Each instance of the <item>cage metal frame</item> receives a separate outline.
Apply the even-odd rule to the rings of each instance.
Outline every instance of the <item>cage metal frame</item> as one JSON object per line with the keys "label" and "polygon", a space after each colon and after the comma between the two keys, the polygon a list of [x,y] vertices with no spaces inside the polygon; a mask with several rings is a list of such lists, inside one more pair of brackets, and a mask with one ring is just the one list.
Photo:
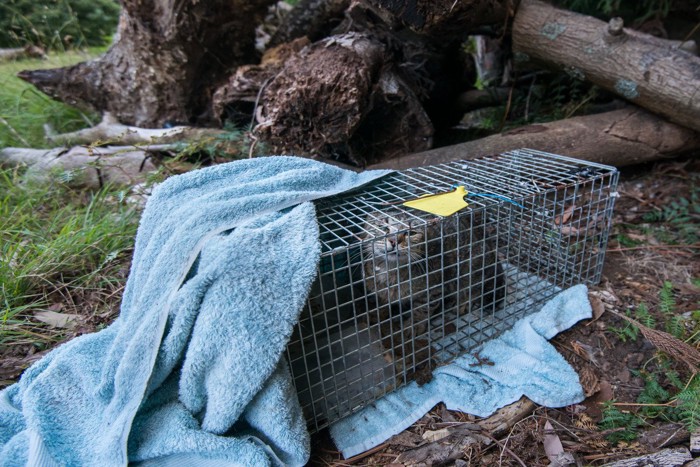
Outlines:
{"label": "cage metal frame", "polygon": [[[500,334],[561,290],[579,283],[594,284],[600,280],[619,174],[614,167],[528,149],[474,159],[405,170],[387,176],[353,192],[319,201],[317,207],[322,249],[317,278],[285,354],[311,432],[315,432],[416,378],[420,383],[436,366],[442,365]],[[457,251],[457,264],[451,267],[452,277],[442,276],[440,309],[418,319],[414,309],[381,303],[376,292],[368,293],[366,273],[361,270],[366,261],[382,261],[377,257],[367,258],[367,245],[419,229],[427,240],[429,229],[439,228],[441,236],[451,235],[445,227],[448,218],[400,206],[406,200],[453,189],[457,184],[467,187],[469,207],[455,214],[458,233],[454,250],[438,252],[442,259]],[[466,309],[480,296],[471,282],[474,245],[480,242],[493,249],[504,275],[502,304],[491,303],[478,309]],[[402,218],[395,218],[397,230],[380,235],[367,229],[367,221],[391,210],[401,210]],[[413,297],[411,277],[405,296]],[[444,291],[455,285],[452,298]],[[407,249],[418,248],[409,238]],[[412,334],[413,330],[426,328],[421,335]],[[467,225],[467,232],[459,232],[461,224]]]}

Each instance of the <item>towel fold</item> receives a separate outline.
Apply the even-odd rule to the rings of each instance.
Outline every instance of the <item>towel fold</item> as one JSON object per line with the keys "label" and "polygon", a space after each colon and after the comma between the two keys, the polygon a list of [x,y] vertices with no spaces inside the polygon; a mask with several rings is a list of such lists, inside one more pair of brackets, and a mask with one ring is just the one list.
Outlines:
{"label": "towel fold", "polygon": [[309,457],[308,433],[282,354],[315,275],[320,249],[313,200],[352,189],[388,173],[384,171],[355,173],[311,160],[291,157],[268,157],[219,165],[170,178],[153,191],[139,226],[132,266],[123,297],[120,315],[112,325],[97,333],[81,336],[63,344],[26,370],[19,382],[0,392],[0,465],[27,465],[118,466],[130,461],[151,465],[303,465]]}

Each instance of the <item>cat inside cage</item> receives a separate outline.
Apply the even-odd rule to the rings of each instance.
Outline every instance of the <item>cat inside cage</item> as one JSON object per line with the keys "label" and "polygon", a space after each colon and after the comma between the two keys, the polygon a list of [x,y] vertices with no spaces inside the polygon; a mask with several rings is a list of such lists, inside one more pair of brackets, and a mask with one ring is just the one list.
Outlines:
{"label": "cat inside cage", "polygon": [[366,208],[354,214],[361,222],[339,217],[333,220],[343,227],[349,246],[337,248],[321,259],[318,279],[312,288],[307,305],[288,349],[292,372],[304,376],[295,382],[303,405],[324,417],[332,418],[410,381],[422,384],[430,380],[434,368],[445,359],[435,359],[438,348],[434,345],[446,336],[456,335],[463,323],[478,322],[486,314],[493,314],[503,301],[506,293],[506,276],[497,256],[497,237],[482,211],[469,209],[450,217],[438,217],[405,207]]}
{"label": "cat inside cage", "polygon": [[480,210],[468,210],[450,217],[433,217],[426,219],[417,215],[408,208],[396,208],[368,213],[362,226],[361,267],[362,283],[372,305],[368,313],[370,326],[376,326],[390,357],[396,362],[398,373],[404,373],[407,380],[415,379],[420,384],[430,379],[430,371],[435,364],[432,358],[432,342],[456,330],[455,319],[470,314],[478,315],[486,310],[492,311],[502,303],[506,290],[505,272],[498,260],[497,241]]}
{"label": "cat inside cage", "polygon": [[[317,203],[322,251],[318,274],[287,348],[287,358],[299,399],[313,432],[379,399],[383,395],[410,382],[424,383],[430,379],[435,368],[448,363],[507,331],[520,319],[532,313],[566,287],[579,283],[596,283],[600,278],[618,175],[615,168],[527,149],[470,160],[399,171],[357,191]],[[414,200],[446,193],[458,194],[465,206],[451,215],[438,215],[415,208]]]}

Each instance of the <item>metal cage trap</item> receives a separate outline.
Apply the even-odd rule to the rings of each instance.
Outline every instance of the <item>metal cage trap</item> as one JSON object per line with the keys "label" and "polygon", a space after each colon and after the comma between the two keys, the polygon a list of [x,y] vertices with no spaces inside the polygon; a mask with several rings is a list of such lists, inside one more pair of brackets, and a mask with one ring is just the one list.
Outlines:
{"label": "metal cage trap", "polygon": [[[419,384],[429,379],[432,370],[500,334],[561,290],[579,283],[594,284],[600,280],[618,178],[616,168],[532,150],[520,150],[497,155],[394,173],[354,192],[320,201],[317,206],[322,253],[317,277],[286,351],[295,387],[311,431],[316,431],[378,399],[382,395],[415,379]],[[453,190],[458,186],[465,187],[468,206],[447,218],[402,205],[405,201]]]}

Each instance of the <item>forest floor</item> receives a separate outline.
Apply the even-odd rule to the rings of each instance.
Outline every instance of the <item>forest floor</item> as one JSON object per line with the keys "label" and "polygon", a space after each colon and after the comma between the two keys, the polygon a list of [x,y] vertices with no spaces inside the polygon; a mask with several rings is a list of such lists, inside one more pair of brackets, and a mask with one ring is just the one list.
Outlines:
{"label": "forest floor", "polygon": [[[503,435],[495,435],[490,443],[474,443],[443,465],[550,465],[549,454],[559,446],[583,465],[595,465],[656,451],[667,445],[689,446],[687,427],[700,426],[700,376],[693,377],[683,360],[684,354],[673,356],[658,351],[656,345],[670,344],[671,350],[685,340],[696,352],[700,346],[700,161],[697,157],[622,170],[602,282],[589,290],[595,316],[552,339],[556,347],[579,373],[587,398],[578,405],[554,409],[536,406]],[[70,267],[83,271],[70,280],[64,271],[56,276],[44,276],[35,288],[23,293],[42,296],[42,300],[15,306],[16,315],[6,313],[0,328],[0,387],[16,381],[23,369],[55,346],[78,335],[102,329],[116,317],[126,275],[137,215],[128,209],[114,216],[116,193],[103,192],[88,204],[95,223],[89,223],[85,212],[76,210],[74,232],[60,226],[67,215],[65,210],[56,211],[56,220],[43,219],[52,199],[66,209],[66,193],[49,191],[37,197],[40,209],[29,204],[14,211],[40,213],[21,217],[32,225],[0,229],[11,236],[35,228],[45,236],[52,225],[73,243],[88,234],[94,244],[83,247],[76,243],[71,257],[81,260]],[[402,434],[369,453],[344,461],[323,432],[314,436],[313,465],[395,465],[399,454],[426,444],[423,434],[479,419],[438,406]],[[61,265],[66,266],[69,242],[33,243],[33,239],[16,244],[51,255],[60,250],[64,255]],[[629,316],[649,327],[670,333],[653,343],[618,314]],[[83,193],[72,193],[68,199],[85,197]],[[445,451],[455,444],[443,440]],[[0,285],[7,287],[11,280],[2,280]],[[17,262],[16,252],[9,259]],[[11,219],[6,212],[0,218]]]}
{"label": "forest floor", "polygon": [[[561,451],[556,441],[581,465],[596,465],[655,452],[672,445],[689,447],[689,427],[700,426],[700,375],[693,375],[681,359],[662,352],[633,325],[616,314],[624,314],[652,328],[669,332],[660,339],[651,336],[658,346],[670,341],[672,346],[682,340],[700,350],[700,170],[700,159],[685,159],[623,170],[618,191],[620,195],[614,210],[613,224],[601,283],[589,289],[595,318],[583,321],[552,339],[554,345],[579,374],[587,398],[577,405],[555,409],[540,407],[516,423],[507,433],[488,442],[471,444],[443,465],[546,466],[552,464],[548,456]],[[422,435],[447,427],[458,429],[460,422],[475,423],[478,418],[437,406],[405,432],[387,441],[376,450],[344,461],[323,431],[315,437],[312,465],[401,466],[399,454],[430,444]],[[448,456],[456,441],[453,436],[433,443]]]}

